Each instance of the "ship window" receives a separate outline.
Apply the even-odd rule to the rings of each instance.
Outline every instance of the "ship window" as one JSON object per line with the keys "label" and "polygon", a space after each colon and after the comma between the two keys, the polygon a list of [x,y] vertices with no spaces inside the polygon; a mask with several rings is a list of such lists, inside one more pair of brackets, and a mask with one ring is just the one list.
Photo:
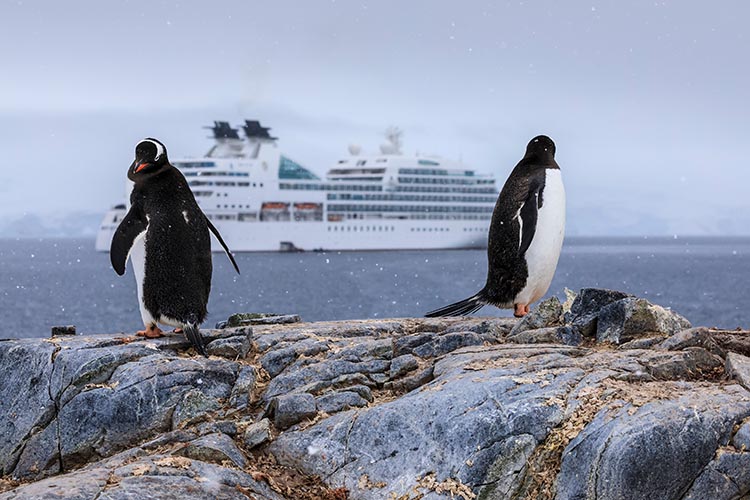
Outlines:
{"label": "ship window", "polygon": [[278,175],[279,179],[297,179],[320,180],[317,176],[303,166],[284,156],[281,156]]}

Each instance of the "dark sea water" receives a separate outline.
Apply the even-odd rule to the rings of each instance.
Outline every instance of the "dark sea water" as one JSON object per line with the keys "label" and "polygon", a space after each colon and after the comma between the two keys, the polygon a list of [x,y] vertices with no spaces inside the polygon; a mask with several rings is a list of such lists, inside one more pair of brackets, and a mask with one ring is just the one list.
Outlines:
{"label": "dark sea water", "polygon": [[[418,316],[432,309],[466,297],[476,292],[485,283],[486,253],[481,250],[450,251],[344,252],[288,254],[270,253],[237,254],[242,276],[235,275],[225,255],[214,254],[214,282],[206,326],[211,326],[234,312],[262,312],[299,313],[305,321]],[[652,238],[609,239],[595,238],[571,238],[567,240],[549,293],[564,297],[563,288],[602,287],[630,292],[682,313],[696,325],[726,327],[750,327],[750,238],[717,239],[713,238],[664,239]],[[131,267],[124,277],[118,277],[110,267],[108,254],[95,252],[93,240],[48,239],[44,240],[0,240],[0,338],[49,336],[50,326],[72,324],[82,333],[132,332],[142,327]],[[511,315],[487,306],[478,315]]]}

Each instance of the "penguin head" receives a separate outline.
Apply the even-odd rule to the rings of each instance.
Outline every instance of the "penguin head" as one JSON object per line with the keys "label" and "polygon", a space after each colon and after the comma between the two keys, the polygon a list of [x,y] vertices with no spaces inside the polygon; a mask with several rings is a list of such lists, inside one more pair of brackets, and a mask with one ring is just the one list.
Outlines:
{"label": "penguin head", "polygon": [[543,161],[546,160],[554,160],[556,149],[555,143],[547,135],[540,135],[535,137],[528,143],[526,151],[525,158]]}
{"label": "penguin head", "polygon": [[152,138],[147,138],[140,141],[135,148],[135,158],[128,172],[128,177],[134,181],[145,176],[161,171],[164,167],[169,165],[166,147],[159,140]]}

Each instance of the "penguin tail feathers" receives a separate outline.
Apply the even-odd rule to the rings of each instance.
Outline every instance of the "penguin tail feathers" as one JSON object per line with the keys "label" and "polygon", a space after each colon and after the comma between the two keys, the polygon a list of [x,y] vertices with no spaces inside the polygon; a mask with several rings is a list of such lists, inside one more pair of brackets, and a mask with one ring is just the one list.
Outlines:
{"label": "penguin tail feathers", "polygon": [[482,307],[487,304],[486,300],[482,297],[482,293],[480,291],[479,293],[469,298],[463,300],[426,313],[424,317],[464,316],[472,313],[478,310]]}
{"label": "penguin tail feathers", "polygon": [[198,353],[206,357],[208,357],[206,350],[204,341],[197,324],[189,323],[183,327],[183,331],[186,337]]}

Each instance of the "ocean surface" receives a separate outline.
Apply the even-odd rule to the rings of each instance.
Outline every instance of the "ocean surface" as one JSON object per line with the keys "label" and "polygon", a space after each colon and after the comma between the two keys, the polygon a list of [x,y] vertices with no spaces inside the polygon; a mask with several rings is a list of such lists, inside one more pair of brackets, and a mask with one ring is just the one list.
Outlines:
{"label": "ocean surface", "polygon": [[[226,256],[214,253],[214,280],[206,328],[236,312],[298,313],[307,321],[420,316],[430,310],[472,295],[485,283],[486,252],[482,250],[449,251],[340,252],[283,254],[275,253],[236,254],[242,273],[236,276]],[[549,293],[564,298],[564,288],[602,287],[627,291],[680,312],[696,325],[730,328],[750,326],[750,238],[567,238],[556,274]],[[108,254],[95,252],[93,240],[59,239],[0,240],[0,338],[46,337],[52,325],[75,325],[80,333],[133,332],[142,327],[132,270],[119,278],[110,266]],[[487,316],[510,316],[510,312],[487,306],[476,314]]]}

